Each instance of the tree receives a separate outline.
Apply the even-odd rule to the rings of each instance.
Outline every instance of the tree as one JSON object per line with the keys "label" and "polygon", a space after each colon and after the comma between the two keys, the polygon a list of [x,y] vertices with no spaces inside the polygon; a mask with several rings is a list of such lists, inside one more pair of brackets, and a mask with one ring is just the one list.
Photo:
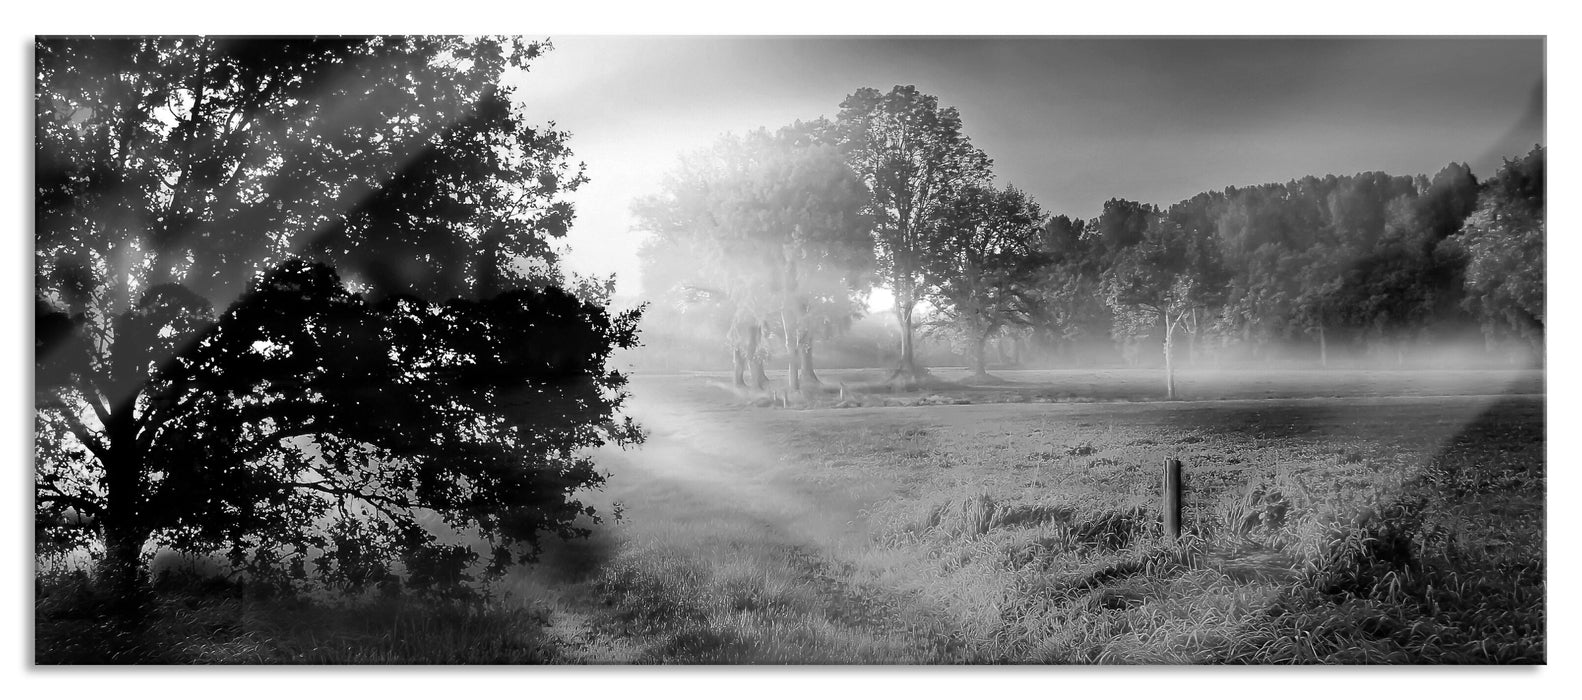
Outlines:
{"label": "tree", "polygon": [[679,307],[700,311],[716,319],[732,355],[734,386],[762,390],[768,381],[763,369],[764,318],[774,310],[765,285],[771,273],[755,255],[739,229],[730,226],[732,195],[728,183],[741,181],[746,164],[735,137],[726,137],[704,150],[684,155],[676,167],[667,174],[659,193],[637,200],[631,207],[639,229],[651,234],[640,251],[646,288],[671,299]]}
{"label": "tree", "polygon": [[1079,340],[1102,337],[1107,340],[1113,322],[1101,292],[1102,258],[1097,239],[1083,235],[1088,229],[1087,222],[1058,214],[1046,221],[1041,239],[1033,251],[1034,277],[1017,297],[1018,315],[1031,329],[1034,341],[1044,344],[1057,352],[1067,351]]}
{"label": "tree", "polygon": [[1343,277],[1344,281],[1339,295],[1342,318],[1352,326],[1361,330],[1384,350],[1393,350],[1398,365],[1405,365],[1406,344],[1424,328],[1434,304],[1433,260],[1420,248],[1396,242],[1364,255],[1350,264]]}
{"label": "tree", "polygon": [[[861,210],[866,194],[837,151],[822,139],[827,123],[797,123],[773,133],[761,129],[744,137],[726,137],[706,153],[684,160],[659,196],[640,201],[635,210],[644,228],[655,235],[648,261],[680,263],[671,251],[685,251],[690,264],[654,271],[660,277],[671,276],[694,303],[721,303],[732,320],[727,326],[735,338],[746,325],[747,345],[737,342],[733,357],[756,357],[761,336],[777,331],[786,349],[789,388],[818,383],[811,360],[815,334],[836,330],[860,313],[872,270],[873,246],[868,221]],[[763,388],[761,364],[751,370],[753,387]],[[735,374],[740,384],[742,362],[737,360]]]}
{"label": "tree", "polygon": [[1285,216],[1284,185],[1264,185],[1245,188],[1228,188],[1222,193],[1203,193],[1177,206],[1189,210],[1190,225],[1215,232],[1227,268],[1235,271],[1228,281],[1224,302],[1217,324],[1221,332],[1238,335],[1254,358],[1272,341],[1287,338],[1291,333],[1292,305],[1297,294],[1293,269],[1296,259],[1289,239],[1294,236]]}
{"label": "tree", "polygon": [[953,201],[965,187],[988,181],[991,160],[965,137],[957,109],[939,106],[937,98],[918,91],[914,86],[897,86],[886,94],[872,88],[861,88],[842,102],[836,129],[848,162],[868,191],[866,211],[874,223],[878,272],[893,294],[901,331],[901,359],[895,376],[909,382],[924,375],[913,354],[913,315],[917,305],[927,294],[928,259],[947,230],[940,225]]}
{"label": "tree", "polygon": [[1157,218],[1159,211],[1155,206],[1124,199],[1112,199],[1105,202],[1100,215],[1092,223],[1097,240],[1101,242],[1106,252],[1112,257],[1140,242],[1148,228]]}
{"label": "tree", "polygon": [[1329,363],[1329,330],[1343,321],[1340,312],[1344,296],[1346,279],[1344,273],[1347,256],[1344,249],[1338,246],[1315,245],[1307,254],[1300,257],[1300,271],[1295,279],[1299,291],[1293,302],[1293,324],[1316,337],[1319,347],[1320,366],[1327,367]]}
{"label": "tree", "polygon": [[[1462,275],[1467,262],[1458,247],[1445,241],[1445,232],[1459,228],[1471,196],[1468,190],[1477,186],[1464,166],[1451,164],[1432,179],[1416,177],[1413,190],[1397,194],[1384,202],[1380,231],[1341,241],[1339,247],[1352,255],[1339,276],[1345,282],[1331,299],[1338,299],[1339,318],[1363,332],[1365,338],[1393,350],[1398,364],[1405,365],[1407,348],[1440,325],[1457,326],[1464,320],[1458,307],[1463,291]],[[1389,178],[1390,183],[1404,182],[1405,178]]]}
{"label": "tree", "polygon": [[504,73],[523,69],[547,47],[522,41],[403,37],[282,40],[220,40],[208,38],[46,39],[37,44],[36,162],[39,274],[88,274],[110,293],[109,308],[125,311],[143,287],[179,280],[222,308],[247,287],[262,264],[301,253],[333,263],[363,288],[436,297],[501,291],[506,285],[554,280],[554,255],[548,240],[563,234],[573,214],[563,197],[586,178],[569,165],[564,133],[523,123],[500,79]]}
{"label": "tree", "polygon": [[[147,542],[266,558],[323,548],[323,573],[352,557],[388,558],[397,542],[413,577],[437,552],[397,511],[426,508],[500,536],[500,546],[535,541],[527,530],[569,531],[575,501],[550,502],[599,479],[572,455],[578,446],[638,440],[636,429],[615,419],[624,379],[604,368],[600,350],[633,342],[629,316],[612,318],[546,287],[561,278],[549,240],[563,233],[572,213],[562,196],[584,179],[567,165],[564,133],[527,126],[513,107],[502,74],[522,69],[546,47],[514,40],[415,37],[261,40],[45,38],[36,44],[35,257],[40,333],[36,364],[40,431],[35,491],[41,530],[73,523],[105,547],[104,570],[123,592],[141,583],[140,553]],[[291,528],[315,518],[311,498],[361,506],[368,519],[340,518],[331,540],[303,540]],[[539,382],[563,382],[530,410],[564,414],[571,425],[529,440],[519,390]],[[521,376],[549,329],[582,344],[549,362],[557,370],[532,381]],[[441,370],[470,377],[466,386],[439,386]],[[530,480],[537,503],[512,501]],[[499,369],[497,382],[466,367]],[[459,296],[443,308],[419,299]],[[439,441],[477,453],[435,450]],[[428,392],[391,401],[405,390]],[[327,264],[346,271],[344,284]]]}
{"label": "tree", "polygon": [[788,386],[794,391],[820,383],[813,368],[813,344],[816,333],[830,334],[846,327],[863,312],[873,266],[873,241],[870,224],[862,210],[867,194],[828,137],[830,125],[822,120],[785,127],[776,133],[756,132],[748,138],[760,153],[738,206],[743,229],[754,237],[776,269],[770,283],[773,296],[780,302],[779,326],[788,356]]}
{"label": "tree", "polygon": [[[347,290],[325,265],[290,260],[270,272],[217,319],[205,301],[175,283],[152,288],[117,324],[122,369],[143,375],[137,421],[116,420],[96,431],[67,402],[53,415],[89,454],[37,464],[38,499],[45,522],[59,521],[65,507],[93,519],[114,561],[135,558],[146,541],[188,552],[229,554],[233,564],[262,574],[305,573],[310,560],[319,579],[353,589],[396,582],[396,561],[413,587],[461,584],[476,554],[464,545],[445,545],[429,530],[443,526],[489,541],[494,569],[533,557],[542,530],[568,537],[586,533],[573,519],[594,513],[572,498],[572,491],[604,481],[584,451],[610,441],[626,445],[641,439],[635,425],[617,420],[625,377],[605,367],[610,351],[634,344],[636,314],[614,316],[557,288],[515,290],[478,302],[459,298],[440,304],[400,295],[375,304]],[[39,383],[64,394],[92,375],[90,337],[79,332],[40,365]]]}
{"label": "tree", "polygon": [[1476,208],[1480,189],[1478,182],[1466,163],[1450,163],[1443,168],[1429,181],[1420,184],[1419,191],[1413,207],[1417,226],[1422,230],[1427,239],[1438,242],[1460,231],[1465,220]]}
{"label": "tree", "polygon": [[1546,172],[1546,150],[1540,145],[1520,159],[1506,161],[1478,198],[1477,207],[1465,221],[1456,241],[1469,255],[1465,285],[1467,296],[1464,303],[1479,318],[1490,343],[1499,329],[1517,335],[1541,350],[1546,320],[1545,291],[1546,209],[1545,194]]}
{"label": "tree", "polygon": [[1173,218],[1174,212],[1153,219],[1140,241],[1119,253],[1113,265],[1105,274],[1105,300],[1115,311],[1120,331],[1133,334],[1162,325],[1167,398],[1176,399],[1174,375],[1174,338],[1178,330],[1189,330],[1204,310],[1223,297],[1224,272],[1217,252],[1202,231],[1185,229]]}
{"label": "tree", "polygon": [[1461,261],[1441,240],[1465,217],[1477,183],[1465,165],[1451,163],[1432,178],[1410,178],[1371,173],[1342,177],[1312,178],[1201,194],[1175,207],[1188,210],[1182,225],[1214,229],[1227,269],[1233,270],[1218,326],[1222,332],[1238,334],[1256,356],[1270,341],[1287,340],[1301,334],[1315,336],[1320,363],[1327,364],[1330,330],[1349,327],[1375,341],[1390,340],[1403,360],[1405,343],[1439,326],[1454,327],[1460,320],[1455,301],[1459,297]]}
{"label": "tree", "polygon": [[643,317],[643,346],[641,364],[648,366],[708,366],[725,339],[724,350],[733,366],[735,387],[746,387],[746,360],[733,333],[735,309],[725,297],[696,290],[699,255],[686,242],[653,235],[639,245],[638,254],[641,272],[642,298],[649,302]]}
{"label": "tree", "polygon": [[1039,262],[1035,252],[1042,236],[1042,214],[1036,202],[1019,189],[969,186],[956,199],[941,225],[945,230],[928,262],[927,277],[930,281],[931,297],[944,321],[964,338],[976,379],[987,379],[985,346],[989,338],[1021,319],[1022,299],[1034,282]]}

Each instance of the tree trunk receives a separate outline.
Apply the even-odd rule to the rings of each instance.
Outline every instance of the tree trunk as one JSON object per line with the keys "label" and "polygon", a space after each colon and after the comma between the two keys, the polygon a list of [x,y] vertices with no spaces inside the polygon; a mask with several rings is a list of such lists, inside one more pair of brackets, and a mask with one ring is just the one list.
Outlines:
{"label": "tree trunk", "polygon": [[787,385],[790,391],[800,391],[800,366],[801,354],[791,329],[788,326],[785,330],[785,343],[787,354]]}
{"label": "tree trunk", "polygon": [[784,251],[786,263],[783,270],[783,288],[785,296],[780,315],[787,358],[787,374],[786,383],[789,391],[800,392],[801,388],[800,365],[802,358],[800,350],[800,334],[806,311],[805,305],[797,293],[797,273],[796,256],[791,246],[787,246]]}
{"label": "tree trunk", "polygon": [[1173,370],[1173,336],[1174,326],[1166,313],[1166,326],[1163,343],[1166,377],[1167,401],[1176,399],[1175,380]]}
{"label": "tree trunk", "polygon": [[115,609],[122,611],[136,610],[146,594],[147,572],[142,556],[142,550],[147,537],[128,524],[118,523],[113,525],[107,515],[105,524],[104,545],[105,551],[103,560],[99,564],[99,576],[101,585],[113,595]]}
{"label": "tree trunk", "polygon": [[101,582],[114,595],[118,606],[131,611],[140,602],[147,583],[141,552],[149,533],[140,525],[138,512],[142,487],[141,468],[142,456],[136,441],[137,426],[133,418],[134,402],[130,397],[111,406],[106,433],[108,452],[104,461],[104,516],[102,521],[105,555],[100,567]]}
{"label": "tree trunk", "polygon": [[737,388],[746,388],[745,376],[747,362],[743,351],[739,346],[731,345],[732,362],[733,386]]}
{"label": "tree trunk", "polygon": [[991,378],[986,369],[987,334],[979,334],[975,344],[972,358],[974,374],[974,378],[979,379],[986,379]]}
{"label": "tree trunk", "polygon": [[915,301],[910,299],[902,300],[898,297],[896,308],[897,317],[901,328],[901,358],[897,369],[891,378],[903,378],[909,381],[919,379],[923,374],[916,362],[914,353],[913,332],[913,316]]}
{"label": "tree trunk", "polygon": [[752,389],[763,391],[768,384],[768,379],[764,372],[764,363],[763,358],[759,351],[761,339],[761,326],[757,323],[748,325],[747,340],[747,358],[749,374],[748,382]]}
{"label": "tree trunk", "polygon": [[800,333],[800,346],[802,382],[803,386],[812,389],[817,387],[822,383],[815,373],[813,363],[813,342],[811,333],[805,330]]}
{"label": "tree trunk", "polygon": [[765,372],[764,365],[764,358],[755,353],[749,359],[749,368],[750,372],[749,381],[749,386],[755,390],[762,391],[766,389],[769,385],[769,380]]}

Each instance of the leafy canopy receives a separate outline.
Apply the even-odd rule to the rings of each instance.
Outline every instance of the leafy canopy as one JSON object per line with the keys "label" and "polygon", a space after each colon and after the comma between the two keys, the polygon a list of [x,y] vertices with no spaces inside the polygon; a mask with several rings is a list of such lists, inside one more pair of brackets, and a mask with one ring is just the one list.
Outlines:
{"label": "leafy canopy", "polygon": [[619,415],[625,378],[607,367],[611,350],[635,344],[636,313],[610,315],[600,301],[566,294],[551,243],[573,220],[564,195],[583,181],[559,132],[523,123],[503,77],[525,68],[546,46],[513,39],[426,37],[239,39],[155,37],[126,39],[42,39],[36,49],[36,525],[41,549],[98,543],[121,581],[134,579],[138,552],[150,541],[191,552],[227,552],[236,564],[291,579],[309,574],[349,587],[392,582],[402,571],[413,586],[458,584],[475,555],[449,529],[490,543],[495,569],[533,554],[540,534],[578,535],[576,490],[602,482],[586,452],[604,443],[633,444],[642,433]]}

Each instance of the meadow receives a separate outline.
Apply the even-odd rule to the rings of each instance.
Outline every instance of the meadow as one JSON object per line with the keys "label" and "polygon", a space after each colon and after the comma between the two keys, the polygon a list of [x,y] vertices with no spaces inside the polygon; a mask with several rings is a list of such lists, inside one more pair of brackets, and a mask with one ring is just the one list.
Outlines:
{"label": "meadow", "polygon": [[[1417,377],[1397,377],[1403,397],[1294,398],[1309,388],[1261,381],[1212,388],[1230,396],[1274,394],[1274,398],[1131,404],[999,405],[896,409],[842,419],[809,420],[788,436],[788,447],[813,475],[862,470],[897,483],[897,493],[867,513],[879,539],[906,555],[879,569],[879,579],[910,591],[957,620],[967,661],[1051,663],[1504,663],[1542,661],[1544,609],[1544,445],[1542,397],[1521,391],[1532,377],[1515,378],[1515,396],[1483,393],[1505,377]],[[1180,542],[1164,542],[1159,524],[1162,462],[1175,457],[1185,463],[1185,532]],[[1357,377],[1324,385],[1339,394]],[[1363,381],[1373,391],[1388,390],[1383,383]]]}
{"label": "meadow", "polygon": [[[717,374],[637,376],[632,411],[651,433],[642,450],[600,454],[612,480],[592,501],[610,517],[587,539],[551,545],[539,564],[516,571],[473,602],[372,599],[352,604],[275,599],[201,576],[170,575],[142,647],[148,661],[241,663],[1542,663],[1545,658],[1545,412],[1542,372],[1184,372],[1177,383],[1186,401],[1160,402],[1157,371],[995,372],[1003,381],[981,387],[946,369],[935,384],[906,393],[884,389],[880,372],[827,372],[822,395],[769,401],[734,393]],[[37,646],[40,661],[94,660],[79,594],[63,573],[39,589]],[[1171,457],[1185,464],[1185,531],[1179,542],[1164,539],[1159,522],[1161,463]]]}

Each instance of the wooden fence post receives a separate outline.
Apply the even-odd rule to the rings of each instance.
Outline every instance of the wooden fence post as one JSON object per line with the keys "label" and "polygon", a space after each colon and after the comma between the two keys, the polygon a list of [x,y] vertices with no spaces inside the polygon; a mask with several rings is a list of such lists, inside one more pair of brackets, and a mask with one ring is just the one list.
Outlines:
{"label": "wooden fence post", "polygon": [[1182,504],[1182,492],[1181,465],[1179,460],[1167,457],[1164,461],[1163,490],[1163,524],[1165,536],[1172,541],[1179,538],[1181,526]]}

